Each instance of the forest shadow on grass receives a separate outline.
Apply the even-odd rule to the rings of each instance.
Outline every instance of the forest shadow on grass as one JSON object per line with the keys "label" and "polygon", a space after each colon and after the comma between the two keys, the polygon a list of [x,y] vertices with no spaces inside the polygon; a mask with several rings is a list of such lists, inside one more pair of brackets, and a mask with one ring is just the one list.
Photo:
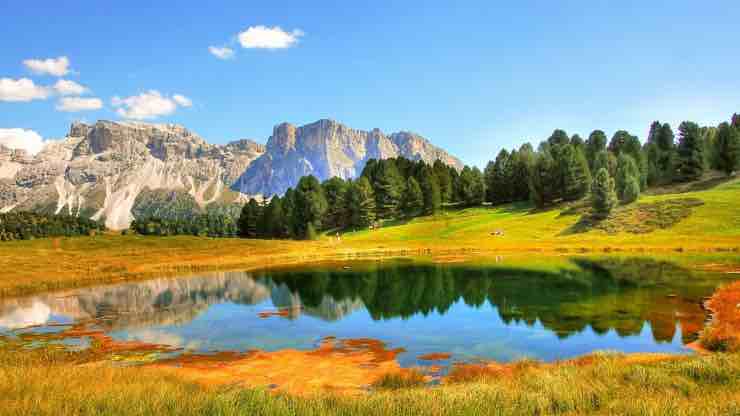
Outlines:
{"label": "forest shadow on grass", "polygon": [[682,183],[678,183],[657,187],[649,190],[648,194],[653,195],[676,194],[702,191],[709,190],[726,183],[732,181],[737,178],[734,176],[728,176],[723,173],[717,172],[712,172],[707,174],[698,181]]}
{"label": "forest shadow on grass", "polygon": [[571,235],[583,233],[593,230],[602,230],[609,234],[616,234],[620,232],[626,232],[634,234],[645,234],[660,229],[667,229],[677,224],[690,216],[693,212],[692,208],[704,205],[702,200],[695,198],[680,198],[652,203],[637,203],[620,207],[604,219],[596,218],[590,210],[583,213],[579,221],[561,232],[561,236]]}

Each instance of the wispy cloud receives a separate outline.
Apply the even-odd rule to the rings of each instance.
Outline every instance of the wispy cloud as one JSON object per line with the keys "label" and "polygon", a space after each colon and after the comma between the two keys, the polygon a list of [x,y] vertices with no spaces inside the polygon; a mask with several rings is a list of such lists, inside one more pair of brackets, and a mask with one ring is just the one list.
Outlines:
{"label": "wispy cloud", "polygon": [[48,98],[52,92],[50,88],[38,85],[35,84],[33,80],[26,78],[17,79],[17,80],[9,78],[0,78],[0,101],[15,102],[26,102],[34,100],[40,100]]}
{"label": "wispy cloud", "polygon": [[88,88],[73,81],[63,79],[59,79],[55,84],[53,88],[59,95],[68,96],[77,96],[82,95],[89,92]]}
{"label": "wispy cloud", "polygon": [[211,54],[220,59],[225,60],[230,59],[234,57],[234,50],[228,47],[223,47],[209,46],[208,50]]}
{"label": "wispy cloud", "polygon": [[101,109],[103,106],[103,102],[98,98],[65,97],[60,99],[56,107],[57,111],[70,112],[91,111]]}
{"label": "wispy cloud", "polygon": [[289,33],[277,26],[271,28],[262,25],[250,27],[238,34],[238,40],[242,47],[250,49],[280,49],[289,48],[295,45],[305,33],[297,28]]}
{"label": "wispy cloud", "polygon": [[171,98],[179,105],[183,107],[191,107],[192,105],[192,100],[187,97],[184,96],[179,94],[176,94]]}
{"label": "wispy cloud", "polygon": [[174,113],[179,106],[184,107],[188,107],[193,104],[187,97],[177,94],[171,98],[163,95],[158,90],[150,90],[141,94],[124,98],[114,97],[111,102],[114,107],[117,107],[117,114],[125,118],[135,120],[146,120],[168,115]]}
{"label": "wispy cloud", "polygon": [[51,75],[59,77],[63,76],[69,73],[69,66],[70,62],[67,56],[62,56],[57,58],[39,59],[28,59],[23,61],[24,65],[35,74],[42,75]]}

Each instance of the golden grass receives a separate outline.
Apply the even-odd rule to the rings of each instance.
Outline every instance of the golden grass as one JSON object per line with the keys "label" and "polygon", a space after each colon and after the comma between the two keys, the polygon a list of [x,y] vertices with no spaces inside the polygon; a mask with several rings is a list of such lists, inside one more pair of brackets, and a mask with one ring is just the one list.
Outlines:
{"label": "golden grass", "polygon": [[431,387],[401,387],[391,390],[381,389],[358,398],[338,395],[328,392],[304,397],[233,387],[208,388],[150,369],[103,365],[93,362],[80,365],[70,365],[71,356],[43,349],[30,352],[1,351],[0,356],[0,415],[137,415],[165,414],[172,415],[414,415],[533,415],[573,415],[596,414],[643,415],[731,415],[740,413],[740,355],[718,354],[655,360],[649,359],[628,361],[626,356],[615,354],[595,354],[583,365],[528,366],[510,376]]}

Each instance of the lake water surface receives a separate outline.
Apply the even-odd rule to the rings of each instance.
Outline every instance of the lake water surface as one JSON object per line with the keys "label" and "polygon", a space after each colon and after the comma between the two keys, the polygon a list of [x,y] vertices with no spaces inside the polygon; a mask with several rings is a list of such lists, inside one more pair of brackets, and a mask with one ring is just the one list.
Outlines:
{"label": "lake water surface", "polygon": [[398,260],[304,267],[299,269],[220,273],[196,277],[172,278],[105,286],[0,301],[0,333],[10,337],[28,331],[55,331],[54,324],[90,321],[116,340],[136,340],[180,347],[186,351],[201,352],[296,349],[315,349],[327,336],[342,339],[370,338],[384,342],[389,348],[404,348],[398,362],[407,367],[424,363],[418,358],[427,353],[449,352],[453,361],[495,360],[509,361],[525,357],[549,361],[577,356],[597,350],[632,352],[689,352],[685,345],[695,339],[707,316],[701,304],[725,279],[719,274],[691,272],[670,262],[632,259],[593,260],[579,258],[559,261],[551,267],[528,268],[518,264],[457,264],[439,265]]}

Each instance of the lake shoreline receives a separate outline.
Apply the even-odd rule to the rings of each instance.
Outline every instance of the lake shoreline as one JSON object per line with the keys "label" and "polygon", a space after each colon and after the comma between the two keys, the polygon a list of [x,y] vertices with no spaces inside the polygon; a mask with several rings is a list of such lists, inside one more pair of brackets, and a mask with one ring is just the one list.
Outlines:
{"label": "lake shoreline", "polygon": [[154,237],[103,235],[104,236],[40,240],[6,243],[0,244],[0,268],[6,271],[0,279],[0,298],[23,296],[42,292],[164,277],[185,276],[203,272],[228,271],[249,271],[279,267],[291,267],[320,263],[399,258],[424,258],[440,263],[503,257],[620,256],[718,256],[736,260],[727,264],[713,265],[725,268],[729,273],[740,270],[740,248],[721,244],[710,247],[656,246],[648,245],[642,246],[626,245],[614,248],[608,245],[589,246],[566,244],[553,246],[542,244],[490,247],[485,245],[475,246],[454,240],[446,244],[404,244],[399,242],[362,244],[357,242],[339,243],[327,238],[316,241],[218,239],[191,237]]}

